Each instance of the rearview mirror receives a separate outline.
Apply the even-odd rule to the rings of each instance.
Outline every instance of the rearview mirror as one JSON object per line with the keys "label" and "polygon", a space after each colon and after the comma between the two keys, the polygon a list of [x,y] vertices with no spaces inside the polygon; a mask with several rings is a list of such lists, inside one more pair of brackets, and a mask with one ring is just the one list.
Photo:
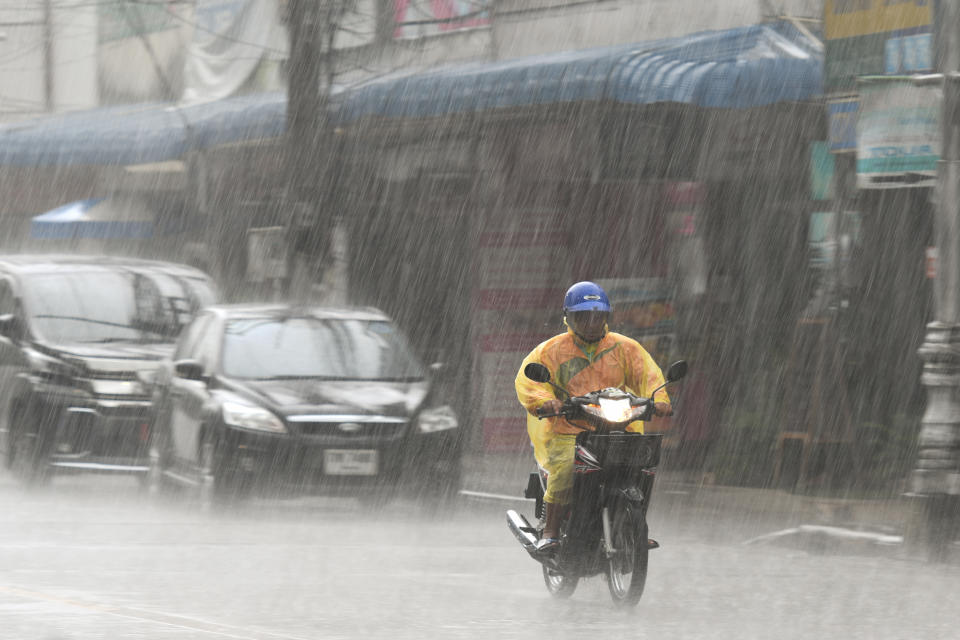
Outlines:
{"label": "rearview mirror", "polygon": [[688,369],[688,365],[686,361],[681,360],[671,364],[667,372],[666,377],[666,382],[674,382],[683,378],[686,374]]}
{"label": "rearview mirror", "polygon": [[529,363],[524,369],[524,374],[527,378],[540,383],[549,382],[551,377],[548,369],[543,365],[539,363]]}
{"label": "rearview mirror", "polygon": [[21,326],[15,314],[4,314],[0,316],[0,335],[4,336],[11,339],[16,339],[20,337],[21,333]]}
{"label": "rearview mirror", "polygon": [[195,360],[181,360],[174,363],[174,371],[176,376],[184,379],[198,381],[205,381],[206,378],[204,374],[203,365]]}

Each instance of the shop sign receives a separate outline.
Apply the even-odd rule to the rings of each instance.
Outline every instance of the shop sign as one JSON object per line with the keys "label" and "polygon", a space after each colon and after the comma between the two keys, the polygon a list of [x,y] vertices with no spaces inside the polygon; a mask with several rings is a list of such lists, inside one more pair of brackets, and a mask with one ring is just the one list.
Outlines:
{"label": "shop sign", "polygon": [[842,99],[828,103],[829,130],[829,150],[834,153],[852,152],[856,151],[856,129],[857,115],[859,108],[859,101],[854,98]]}
{"label": "shop sign", "polygon": [[825,33],[825,89],[830,92],[854,88],[857,77],[866,75],[899,74],[930,70],[933,64],[932,19],[932,0],[826,0],[824,21]]}
{"label": "shop sign", "polygon": [[938,256],[938,248],[934,246],[930,246],[926,248],[925,255],[925,274],[928,279],[936,279]]}
{"label": "shop sign", "polygon": [[453,0],[433,0],[429,2],[414,2],[410,0],[395,0],[393,13],[395,21],[394,37],[398,39],[413,38],[442,34],[448,32],[485,27],[490,25],[489,0],[473,0],[469,2],[461,2]]}
{"label": "shop sign", "polygon": [[673,348],[676,342],[676,309],[674,303],[674,288],[671,282],[665,278],[615,278],[594,280],[608,293],[613,309],[613,314],[610,325],[611,329],[637,340],[647,349],[657,362],[667,362],[673,354]]}
{"label": "shop sign", "polygon": [[939,134],[940,88],[936,86],[915,86],[908,78],[895,79],[880,78],[861,84],[861,106],[857,124],[857,187],[866,189],[933,186],[935,182],[940,151]]}
{"label": "shop sign", "polygon": [[885,43],[884,62],[884,72],[888,75],[896,75],[933,70],[933,37],[931,33],[914,35],[888,38]]}
{"label": "shop sign", "polygon": [[833,198],[833,181],[835,170],[834,156],[829,151],[827,143],[816,141],[811,144],[810,174],[811,194],[811,199],[818,201],[829,200]]}
{"label": "shop sign", "polygon": [[251,282],[263,282],[282,279],[287,276],[287,236],[286,227],[278,227],[250,228],[247,233],[247,280]]}

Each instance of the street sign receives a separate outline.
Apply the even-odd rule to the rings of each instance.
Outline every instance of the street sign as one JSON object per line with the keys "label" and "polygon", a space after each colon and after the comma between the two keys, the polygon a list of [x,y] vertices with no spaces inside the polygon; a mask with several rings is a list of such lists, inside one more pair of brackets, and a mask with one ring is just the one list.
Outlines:
{"label": "street sign", "polygon": [[843,98],[843,99],[828,102],[829,132],[829,150],[833,153],[856,152],[856,124],[860,101],[856,98]]}

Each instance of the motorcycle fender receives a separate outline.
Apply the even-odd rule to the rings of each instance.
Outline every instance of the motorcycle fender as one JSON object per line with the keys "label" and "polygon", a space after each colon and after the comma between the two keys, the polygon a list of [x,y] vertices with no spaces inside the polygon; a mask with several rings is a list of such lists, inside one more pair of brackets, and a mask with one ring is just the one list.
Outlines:
{"label": "motorcycle fender", "polygon": [[524,497],[528,499],[534,499],[538,500],[542,499],[543,495],[544,494],[540,476],[538,472],[531,472],[528,477],[528,484],[524,491]]}

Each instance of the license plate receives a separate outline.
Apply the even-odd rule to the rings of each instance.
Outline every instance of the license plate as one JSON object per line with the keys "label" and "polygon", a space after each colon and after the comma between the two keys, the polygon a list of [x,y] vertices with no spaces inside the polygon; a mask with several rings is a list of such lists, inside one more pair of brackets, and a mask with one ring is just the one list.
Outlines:
{"label": "license plate", "polygon": [[324,450],[324,472],[328,475],[376,475],[378,464],[377,450]]}

